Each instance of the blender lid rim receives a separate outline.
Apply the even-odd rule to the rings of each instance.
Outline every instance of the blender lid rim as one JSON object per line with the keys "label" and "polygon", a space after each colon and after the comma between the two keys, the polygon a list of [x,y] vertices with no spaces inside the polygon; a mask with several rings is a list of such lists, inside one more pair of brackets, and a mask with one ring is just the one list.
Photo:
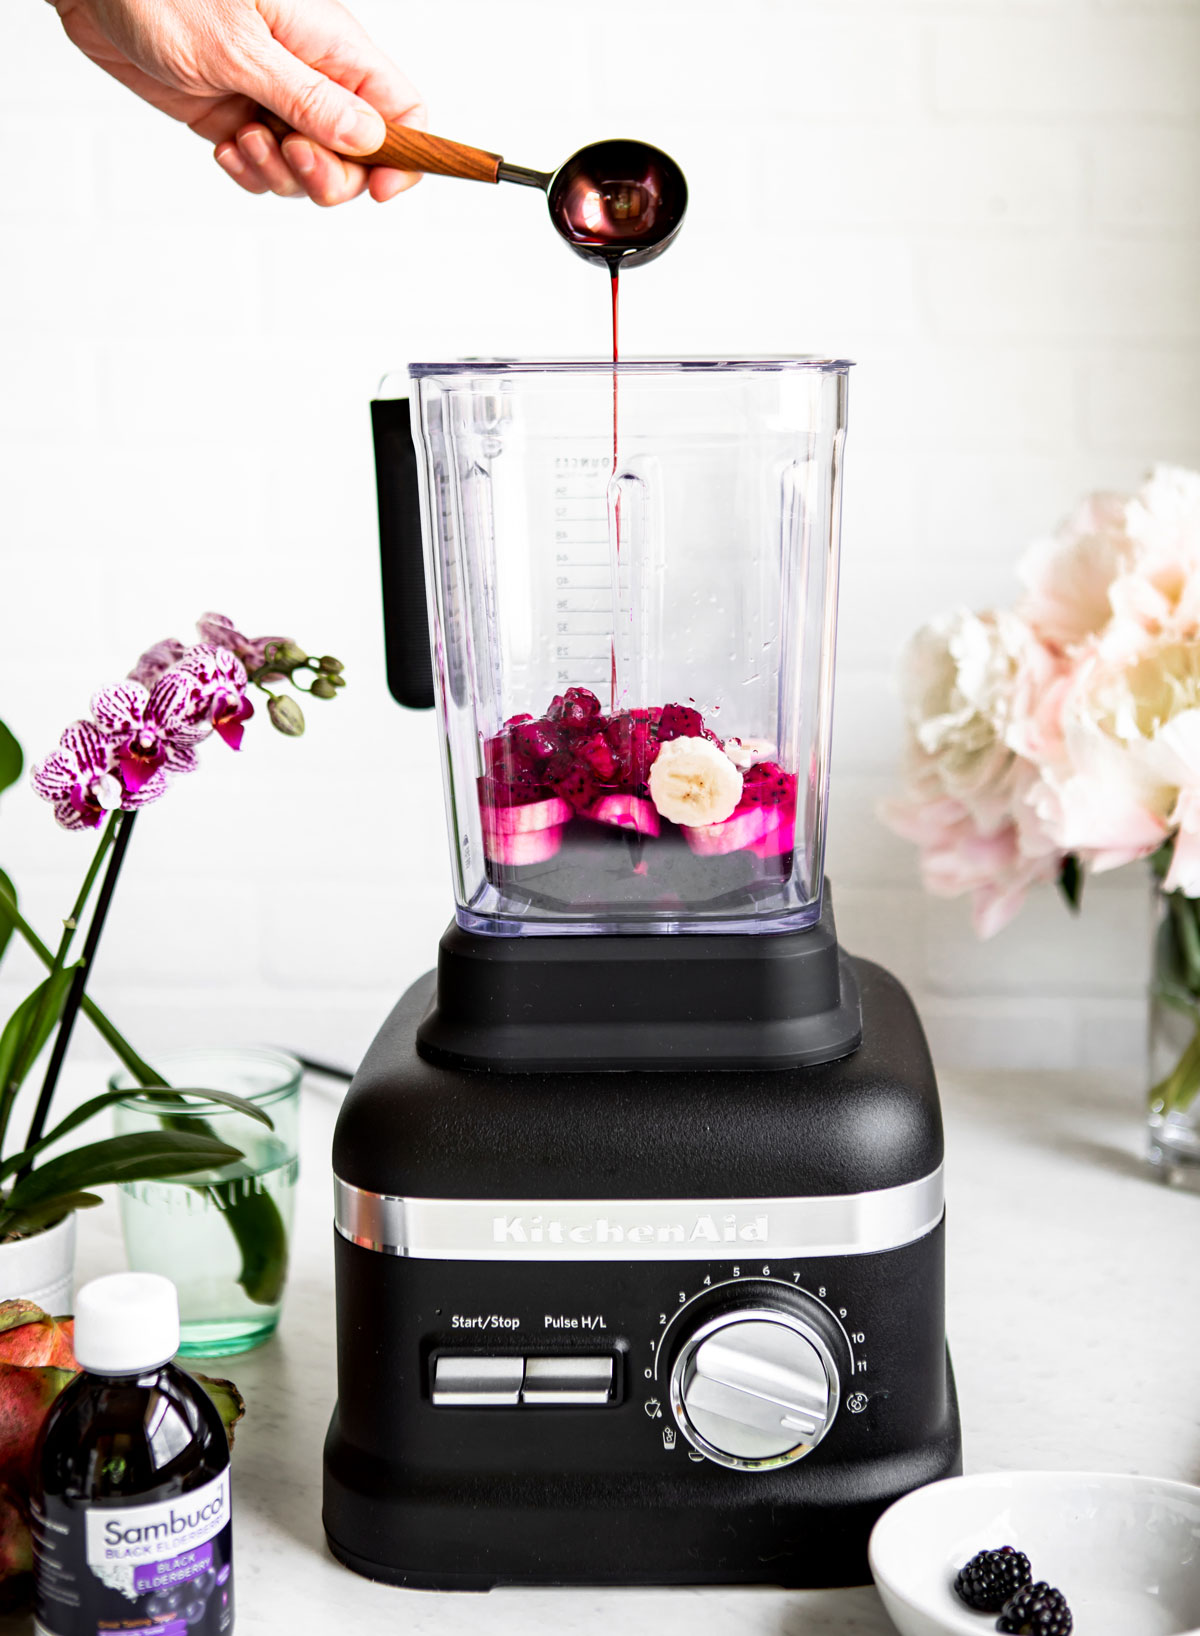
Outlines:
{"label": "blender lid rim", "polygon": [[844,372],[855,365],[853,360],[818,354],[748,354],[739,356],[728,355],[632,357],[620,359],[615,365],[611,358],[471,358],[433,362],[411,362],[406,366],[409,377],[416,380],[432,375],[541,373],[627,373],[676,372],[717,373],[736,370]]}

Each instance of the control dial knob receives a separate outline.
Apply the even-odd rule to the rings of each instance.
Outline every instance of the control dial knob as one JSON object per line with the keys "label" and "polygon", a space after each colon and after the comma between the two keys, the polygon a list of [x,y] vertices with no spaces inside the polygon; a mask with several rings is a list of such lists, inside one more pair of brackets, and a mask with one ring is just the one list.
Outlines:
{"label": "control dial knob", "polygon": [[836,1411],[840,1390],[836,1364],[824,1340],[804,1319],[782,1309],[752,1307],[721,1312],[702,1323],[686,1337],[675,1359],[670,1376],[670,1405],[684,1435],[695,1448],[718,1464],[739,1469],[767,1469],[786,1465],[808,1454],[826,1433]]}

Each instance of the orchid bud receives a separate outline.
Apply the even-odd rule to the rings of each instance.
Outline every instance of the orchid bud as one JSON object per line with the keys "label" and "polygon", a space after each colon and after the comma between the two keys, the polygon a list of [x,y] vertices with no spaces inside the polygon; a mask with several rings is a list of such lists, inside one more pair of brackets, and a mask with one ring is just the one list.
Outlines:
{"label": "orchid bud", "polygon": [[321,672],[332,675],[340,674],[344,669],[343,663],[335,657],[329,655],[325,655],[320,658],[318,667]]}
{"label": "orchid bud", "polygon": [[303,735],[305,728],[304,715],[298,703],[288,695],[273,695],[268,702],[268,715],[272,725],[285,736],[297,737]]}
{"label": "orchid bud", "polygon": [[344,676],[340,674],[333,674],[326,678],[331,685],[335,688],[343,688],[346,684],[346,680]]}
{"label": "orchid bud", "polygon": [[329,678],[323,675],[318,675],[311,684],[309,691],[312,696],[321,699],[331,699],[335,697],[337,689]]}
{"label": "orchid bud", "polygon": [[266,661],[271,667],[288,674],[309,662],[308,655],[294,642],[288,639],[271,644],[266,653]]}

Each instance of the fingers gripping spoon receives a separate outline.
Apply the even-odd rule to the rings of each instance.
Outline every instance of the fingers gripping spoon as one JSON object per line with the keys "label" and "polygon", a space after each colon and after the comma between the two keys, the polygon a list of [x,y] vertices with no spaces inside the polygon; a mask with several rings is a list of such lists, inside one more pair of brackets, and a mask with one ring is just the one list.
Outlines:
{"label": "fingers gripping spoon", "polygon": [[[581,257],[613,268],[641,265],[656,258],[678,234],[687,206],[687,182],[678,164],[660,149],[634,140],[612,139],[593,143],[579,150],[551,173],[508,163],[498,155],[389,121],[384,145],[368,155],[344,155],[362,164],[444,175],[488,183],[509,182],[545,191],[552,224],[567,244]],[[281,140],[292,131],[285,121],[261,107],[255,116]]]}

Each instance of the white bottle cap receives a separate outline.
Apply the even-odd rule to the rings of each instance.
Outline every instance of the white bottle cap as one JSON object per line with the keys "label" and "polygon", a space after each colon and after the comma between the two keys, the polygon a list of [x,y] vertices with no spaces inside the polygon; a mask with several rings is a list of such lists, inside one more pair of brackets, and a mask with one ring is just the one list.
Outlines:
{"label": "white bottle cap", "polygon": [[75,1304],[74,1351],[81,1368],[97,1374],[129,1374],[148,1370],[173,1358],[180,1344],[178,1300],[175,1284],[162,1275],[147,1273],[121,1273],[92,1280],[79,1291]]}

